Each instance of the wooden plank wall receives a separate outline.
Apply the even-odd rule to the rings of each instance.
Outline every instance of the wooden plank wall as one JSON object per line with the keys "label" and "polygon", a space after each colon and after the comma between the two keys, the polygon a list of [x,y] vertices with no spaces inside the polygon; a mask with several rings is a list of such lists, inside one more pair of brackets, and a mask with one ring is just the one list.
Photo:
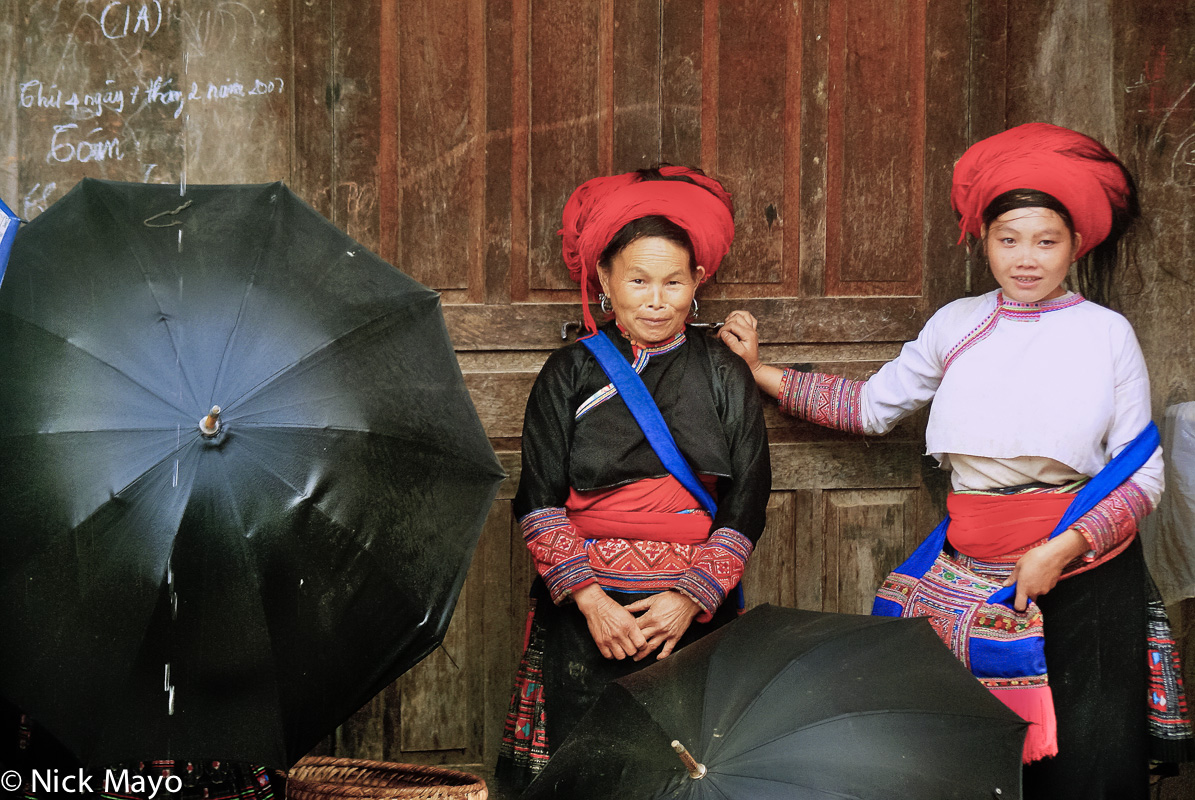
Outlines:
{"label": "wooden plank wall", "polygon": [[18,17],[19,8],[14,3],[0,4],[0,196],[11,206],[18,192],[18,133],[17,129],[19,68],[19,49],[17,45]]}
{"label": "wooden plank wall", "polygon": [[[738,240],[717,281],[703,290],[703,317],[713,320],[744,304],[764,320],[766,358],[862,377],[893,356],[931,311],[963,286],[944,197],[949,178],[942,156],[962,151],[966,128],[963,106],[969,0],[921,0],[895,6],[886,0],[723,3],[712,0],[424,0],[420,2],[309,0],[188,1],[21,0],[0,10],[1,63],[19,67],[1,77],[0,187],[33,217],[83,176],[179,183],[286,180],[303,198],[357,239],[439,292],[470,390],[510,477],[493,509],[444,647],[346,723],[321,750],[368,758],[488,766],[493,758],[520,644],[531,568],[508,505],[518,478],[518,440],[525,397],[542,361],[560,342],[561,323],[578,318],[575,289],[561,268],[556,231],[563,200],[582,179],[664,161],[699,164],[724,180],[736,197]],[[874,586],[935,517],[917,418],[881,441],[868,442],[783,419],[770,410],[775,477],[767,533],[746,579],[753,602],[866,611]],[[70,93],[123,89],[127,104],[70,112],[35,95],[42,86]]]}
{"label": "wooden plank wall", "polygon": [[[362,186],[378,206],[355,212],[332,201],[319,207],[410,275],[442,292],[448,324],[479,413],[509,475],[491,514],[445,646],[342,726],[324,750],[369,758],[492,766],[521,640],[531,568],[509,506],[518,479],[522,408],[546,353],[561,344],[561,325],[577,319],[576,290],[562,267],[557,231],[563,202],[581,180],[663,161],[699,164],[722,179],[735,195],[737,240],[715,283],[702,290],[703,317],[714,319],[745,303],[765,322],[767,358],[862,377],[895,355],[932,309],[961,292],[964,279],[945,196],[950,175],[939,154],[961,152],[965,135],[965,73],[951,67],[967,59],[968,4],[960,0],[909,3],[892,17],[889,2],[718,3],[711,0],[624,0],[569,3],[450,0],[436,4],[362,4],[346,20],[336,4],[320,1],[296,11],[296,28],[323,23],[331,34],[296,40],[296,98],[323,96],[321,80],[332,86],[328,108],[296,104],[296,131],[311,139],[296,150],[296,173],[318,177],[308,191]],[[921,417],[881,441],[869,442],[783,419],[770,410],[774,480],[768,530],[746,577],[751,601],[865,612],[880,580],[939,514],[926,485],[941,482],[922,456]],[[346,96],[376,68],[377,85]]]}
{"label": "wooden plank wall", "polygon": [[[585,178],[664,161],[699,164],[725,181],[736,197],[738,240],[717,281],[703,290],[703,317],[713,320],[742,305],[762,319],[765,358],[863,378],[893,355],[935,307],[991,284],[960,251],[947,199],[952,163],[971,140],[1036,118],[1079,128],[1112,143],[1139,176],[1146,216],[1134,268],[1124,272],[1122,306],[1136,327],[1151,369],[1155,408],[1195,398],[1195,338],[1189,334],[1195,295],[1188,238],[1195,104],[1191,4],[1146,0],[766,0],[749,4],[703,0],[240,0],[17,1],[0,4],[0,196],[33,217],[82,176],[175,182],[247,182],[284,179],[324,215],[409,274],[442,292],[445,313],[470,390],[509,476],[490,515],[446,645],[342,727],[321,750],[364,758],[491,765],[521,637],[531,567],[510,514],[523,403],[539,366],[579,309],[558,255],[559,212],[570,190]],[[784,419],[768,414],[775,476],[767,533],[745,581],[753,601],[861,612],[880,577],[935,520],[942,477],[921,454],[923,418],[912,419],[886,438],[869,442]],[[46,91],[87,94],[124,90],[124,107],[63,108]],[[1188,664],[1195,662],[1195,633],[1187,632]]]}

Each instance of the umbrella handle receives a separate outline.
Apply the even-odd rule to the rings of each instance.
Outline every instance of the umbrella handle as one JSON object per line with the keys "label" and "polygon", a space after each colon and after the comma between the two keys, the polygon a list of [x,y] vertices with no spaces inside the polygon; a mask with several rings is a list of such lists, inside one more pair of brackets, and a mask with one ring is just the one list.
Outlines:
{"label": "umbrella handle", "polygon": [[673,740],[671,746],[678,755],[687,770],[690,777],[695,780],[703,778],[707,773],[707,769],[704,764],[698,763],[679,740]]}

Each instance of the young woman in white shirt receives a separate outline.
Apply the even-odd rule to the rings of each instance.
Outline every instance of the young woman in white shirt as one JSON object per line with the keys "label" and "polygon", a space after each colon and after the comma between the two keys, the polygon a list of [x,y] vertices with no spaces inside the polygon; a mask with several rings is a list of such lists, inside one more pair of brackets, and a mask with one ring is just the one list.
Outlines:
{"label": "young woman in white shirt", "polygon": [[[1080,288],[1093,287],[1101,302],[1116,263],[1117,243],[1139,213],[1134,181],[1118,159],[1098,142],[1068,129],[1033,122],[976,143],[956,164],[951,198],[964,235],[975,237],[1000,288],[984,295],[956,300],[934,314],[914,341],[866,382],[761,364],[755,318],[743,310],[730,313],[720,335],[751,366],[757,384],[789,414],[834,428],[870,435],[886,434],[900,418],[933,401],[926,432],[927,448],[951,474],[949,543],[968,567],[1008,586],[1015,582],[1018,612],[1035,600],[1043,613],[1046,659],[1057,718],[1057,755],[1025,766],[1025,798],[1146,798],[1148,789],[1146,708],[1145,571],[1135,527],[1159,500],[1163,485],[1160,447],[1134,475],[1062,534],[1046,540],[1073,493],[1141,432],[1151,418],[1148,376],[1137,338],[1126,318],[1067,288],[1067,275],[1077,260]],[[1000,498],[1022,493],[1058,509],[1029,532],[989,511],[1006,505]]]}

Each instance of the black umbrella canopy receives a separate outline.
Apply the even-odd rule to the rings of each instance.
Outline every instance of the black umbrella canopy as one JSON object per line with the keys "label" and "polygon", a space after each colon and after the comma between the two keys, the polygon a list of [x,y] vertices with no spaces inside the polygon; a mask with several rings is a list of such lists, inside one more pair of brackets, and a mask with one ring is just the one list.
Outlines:
{"label": "black umbrella canopy", "polygon": [[[762,606],[664,660],[611,684],[524,794],[525,800],[544,798],[707,798],[711,800],[949,798],[1020,798],[1020,756],[1025,723],[983,688],[943,645],[925,619],[867,617]],[[673,740],[684,746],[704,774],[694,778],[672,747]]]}
{"label": "black umbrella canopy", "polygon": [[85,180],[20,232],[0,294],[0,553],[0,690],[91,764],[155,758],[216,758],[287,767],[383,687],[435,648],[442,639],[490,504],[504,477],[465,389],[434,293],[362,248],[281,185],[174,187]]}

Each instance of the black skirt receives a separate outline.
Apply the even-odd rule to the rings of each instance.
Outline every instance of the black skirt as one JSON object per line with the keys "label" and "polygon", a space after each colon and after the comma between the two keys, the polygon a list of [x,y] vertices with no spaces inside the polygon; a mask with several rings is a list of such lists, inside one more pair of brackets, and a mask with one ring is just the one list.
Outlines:
{"label": "black skirt", "polygon": [[1023,767],[1025,800],[1145,800],[1148,796],[1147,660],[1144,633],[1146,629],[1145,569],[1140,542],[1136,539],[1124,552],[1092,570],[1061,581],[1052,590],[1036,600],[1044,616],[1045,656],[1058,724],[1058,755]]}
{"label": "black skirt", "polygon": [[[541,580],[536,579],[531,592],[534,603],[531,633],[520,671],[525,680],[517,681],[494,778],[499,796],[516,795],[522,792],[543,768],[548,756],[556,752],[609,683],[644,668],[657,661],[655,654],[637,662],[630,659],[616,660],[603,657],[593,640],[584,616],[573,603],[554,604]],[[737,597],[733,591],[706,623],[693,622],[678,642],[677,649],[684,647],[734,619],[738,613]],[[622,605],[627,605],[645,596],[606,589],[607,594]],[[542,686],[542,694],[538,695],[529,714],[524,693],[533,694],[537,684]],[[514,727],[523,725],[530,729],[522,734],[521,750],[514,745]]]}

